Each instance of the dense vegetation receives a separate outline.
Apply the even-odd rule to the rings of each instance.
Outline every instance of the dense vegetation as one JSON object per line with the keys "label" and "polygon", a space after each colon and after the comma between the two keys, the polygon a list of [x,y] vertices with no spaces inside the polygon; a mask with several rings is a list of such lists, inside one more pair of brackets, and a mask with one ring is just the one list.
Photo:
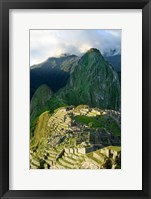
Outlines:
{"label": "dense vegetation", "polygon": [[113,117],[108,116],[104,116],[90,117],[82,115],[80,116],[75,116],[74,118],[76,122],[77,120],[77,122],[85,124],[92,128],[104,128],[110,132],[111,132],[116,136],[120,136],[121,134],[121,130],[119,124],[113,119],[111,118]]}
{"label": "dense vegetation", "polygon": [[[120,168],[121,123],[120,122],[120,85],[119,76],[114,69],[109,62],[108,63],[97,49],[92,48],[80,58],[73,55],[68,55],[58,58],[50,58],[42,63],[31,67],[31,95],[30,118],[30,139],[31,161],[31,168],[114,168]],[[112,149],[108,146],[114,146]],[[111,153],[108,158],[108,153]]]}

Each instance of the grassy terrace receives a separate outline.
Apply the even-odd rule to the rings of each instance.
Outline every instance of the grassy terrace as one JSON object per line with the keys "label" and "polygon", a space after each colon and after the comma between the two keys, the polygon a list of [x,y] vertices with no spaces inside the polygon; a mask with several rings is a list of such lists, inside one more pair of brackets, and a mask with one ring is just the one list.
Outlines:
{"label": "grassy terrace", "polygon": [[121,151],[121,147],[117,146],[108,146],[107,148],[111,150],[117,151],[117,152]]}
{"label": "grassy terrace", "polygon": [[116,136],[120,136],[121,135],[121,131],[119,126],[115,120],[109,116],[108,117],[104,116],[88,117],[89,116],[80,115],[79,116],[75,116],[74,118],[77,123],[80,123],[88,125],[89,127],[96,128],[104,128],[108,131],[113,133],[112,134]]}

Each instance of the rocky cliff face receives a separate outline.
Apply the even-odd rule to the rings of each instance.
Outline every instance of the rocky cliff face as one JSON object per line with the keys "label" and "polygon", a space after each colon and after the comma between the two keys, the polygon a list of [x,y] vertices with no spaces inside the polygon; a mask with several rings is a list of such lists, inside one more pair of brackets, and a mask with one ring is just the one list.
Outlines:
{"label": "rocky cliff face", "polygon": [[94,107],[98,107],[118,110],[120,107],[120,85],[117,73],[114,70],[111,65],[107,62],[105,60],[101,54],[99,50],[93,48],[86,52],[87,53],[82,56],[70,77],[69,81],[65,87],[61,90],[57,96],[61,98],[69,104],[77,105],[80,104],[87,104]]}

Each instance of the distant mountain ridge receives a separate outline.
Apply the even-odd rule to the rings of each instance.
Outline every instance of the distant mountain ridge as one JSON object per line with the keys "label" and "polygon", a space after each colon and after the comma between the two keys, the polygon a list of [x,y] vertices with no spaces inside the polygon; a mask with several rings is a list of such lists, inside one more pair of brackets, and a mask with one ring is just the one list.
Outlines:
{"label": "distant mountain ridge", "polygon": [[77,62],[79,59],[77,56],[73,55],[68,55],[70,56],[66,56],[57,58],[54,57],[50,58],[49,57],[46,61],[36,65],[31,66],[30,71],[30,97],[31,99],[33,95],[37,88],[43,84],[45,84],[49,86],[53,92],[56,92],[61,88],[66,85],[68,79],[70,75],[73,71],[75,66],[76,66]]}
{"label": "distant mountain ridge", "polygon": [[116,72],[121,72],[121,55],[119,54],[111,56],[104,56],[104,57],[106,60],[107,61],[113,66]]}

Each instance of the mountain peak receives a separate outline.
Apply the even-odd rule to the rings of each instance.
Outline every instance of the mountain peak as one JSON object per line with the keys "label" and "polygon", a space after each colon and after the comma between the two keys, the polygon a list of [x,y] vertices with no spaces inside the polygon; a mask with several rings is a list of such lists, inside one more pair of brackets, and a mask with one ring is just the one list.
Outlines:
{"label": "mountain peak", "polygon": [[117,74],[112,68],[105,60],[101,54],[100,51],[94,48],[91,48],[82,56],[77,65],[74,71],[70,77],[69,81],[65,88],[59,93],[59,96],[66,102],[67,100],[70,105],[87,104],[90,106],[94,107],[98,107],[111,109],[118,110],[120,106],[120,87],[118,78]]}
{"label": "mountain peak", "polygon": [[103,57],[99,49],[95,48],[91,48],[84,54],[89,56],[92,57],[90,56],[94,57],[98,57],[102,59]]}
{"label": "mountain peak", "polygon": [[63,53],[58,56],[59,57],[67,57],[71,55],[72,54],[67,53]]}
{"label": "mountain peak", "polygon": [[79,61],[79,64],[82,66],[86,66],[87,68],[90,67],[90,68],[97,65],[96,64],[96,63],[101,62],[104,60],[104,59],[99,50],[95,48],[90,48],[81,58]]}
{"label": "mountain peak", "polygon": [[97,53],[101,54],[99,50],[95,48],[91,48],[86,52],[89,53]]}

